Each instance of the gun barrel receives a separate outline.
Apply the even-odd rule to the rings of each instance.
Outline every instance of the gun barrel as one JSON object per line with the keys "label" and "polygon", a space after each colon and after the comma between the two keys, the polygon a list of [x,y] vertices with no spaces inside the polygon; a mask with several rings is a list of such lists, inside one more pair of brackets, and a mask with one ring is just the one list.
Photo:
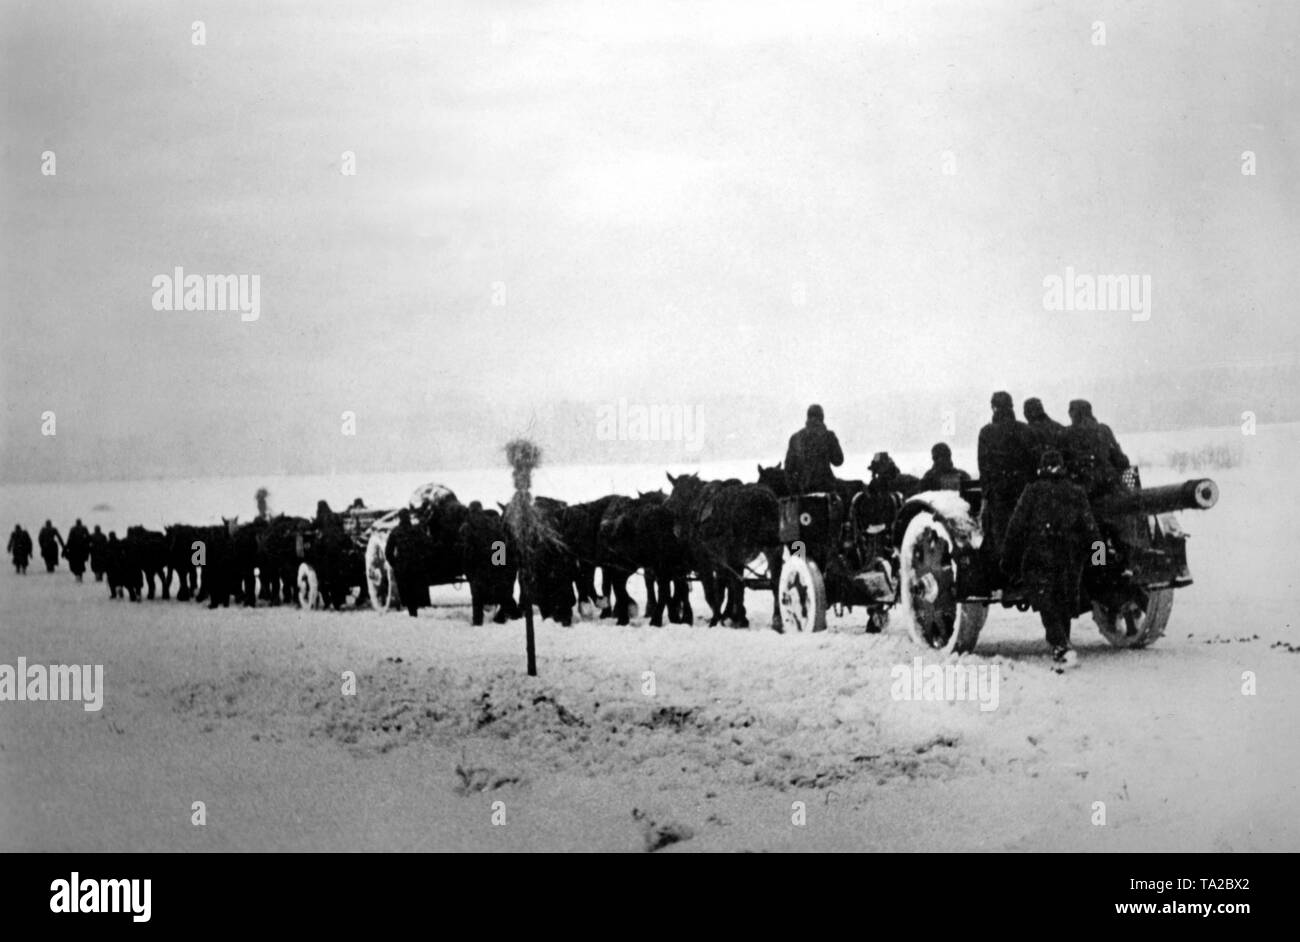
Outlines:
{"label": "gun barrel", "polygon": [[1098,510],[1105,516],[1135,514],[1152,515],[1182,510],[1211,508],[1217,503],[1219,492],[1217,484],[1211,479],[1192,479],[1179,484],[1166,485],[1108,495],[1099,502]]}

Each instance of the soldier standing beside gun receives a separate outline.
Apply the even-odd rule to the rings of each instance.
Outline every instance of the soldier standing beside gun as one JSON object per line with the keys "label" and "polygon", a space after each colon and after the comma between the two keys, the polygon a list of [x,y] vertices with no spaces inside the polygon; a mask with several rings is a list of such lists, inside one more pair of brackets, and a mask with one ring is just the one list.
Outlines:
{"label": "soldier standing beside gun", "polygon": [[789,484],[796,494],[823,492],[835,493],[837,488],[832,466],[841,466],[844,461],[843,453],[835,433],[829,430],[824,423],[824,414],[821,405],[813,404],[808,407],[805,427],[793,435],[790,439],[784,463],[784,467]]}
{"label": "soldier standing beside gun", "polygon": [[992,395],[992,421],[981,429],[978,439],[978,464],[983,500],[981,523],[987,551],[992,553],[994,562],[1001,559],[1003,538],[1009,521],[1021,493],[1034,475],[1032,443],[1028,427],[1015,418],[1013,401],[1009,393],[1000,390]]}
{"label": "soldier standing beside gun", "polygon": [[1075,399],[1068,406],[1072,425],[1064,431],[1063,439],[1065,460],[1070,476],[1084,488],[1090,498],[1095,499],[1109,493],[1117,487],[1123,472],[1130,467],[1129,459],[1122,451],[1111,429],[1094,418],[1091,405],[1087,400]]}
{"label": "soldier standing beside gun", "polygon": [[1033,448],[1033,459],[1036,468],[1040,462],[1042,455],[1045,451],[1052,449],[1064,451],[1064,438],[1065,427],[1047,415],[1040,399],[1036,398],[1025,399],[1022,407],[1024,418],[1029,430]]}
{"label": "soldier standing beside gun", "polygon": [[1009,580],[1021,582],[1027,600],[1039,611],[1054,662],[1066,666],[1074,664],[1077,658],[1070,646],[1070,621],[1079,610],[1080,590],[1084,570],[1093,546],[1101,537],[1087,497],[1082,489],[1067,478],[1063,457],[1057,449],[1045,451],[1041,458],[1037,480],[1025,489],[1008,524],[1003,550],[1002,569]]}

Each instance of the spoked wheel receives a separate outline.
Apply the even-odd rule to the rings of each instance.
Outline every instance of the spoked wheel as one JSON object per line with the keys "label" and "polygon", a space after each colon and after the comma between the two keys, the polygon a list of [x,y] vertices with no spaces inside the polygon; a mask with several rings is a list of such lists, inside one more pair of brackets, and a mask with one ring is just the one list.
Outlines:
{"label": "spoked wheel", "polygon": [[1171,611],[1174,589],[1166,588],[1146,592],[1145,604],[1140,596],[1128,600],[1117,607],[1104,605],[1098,602],[1093,602],[1093,617],[1102,635],[1111,645],[1121,648],[1142,648],[1156,640],[1164,633]]}
{"label": "spoked wheel", "polygon": [[800,554],[790,554],[784,560],[778,586],[778,604],[783,623],[787,630],[818,632],[826,630],[826,618],[827,598],[823,577],[816,563]]}
{"label": "spoked wheel", "polygon": [[321,609],[323,605],[319,587],[319,582],[317,574],[313,566],[306,562],[301,562],[298,568],[296,580],[298,593],[298,607],[304,609]]}
{"label": "spoked wheel", "polygon": [[365,572],[369,597],[372,607],[380,613],[398,607],[399,603],[395,580],[385,557],[387,532],[374,532],[368,537],[365,556]]}
{"label": "spoked wheel", "polygon": [[987,607],[981,604],[960,602],[957,598],[957,570],[953,555],[954,540],[946,525],[929,512],[921,512],[911,519],[904,535],[900,552],[901,575],[900,600],[903,616],[913,641],[947,653],[963,654],[973,650],[987,616]]}

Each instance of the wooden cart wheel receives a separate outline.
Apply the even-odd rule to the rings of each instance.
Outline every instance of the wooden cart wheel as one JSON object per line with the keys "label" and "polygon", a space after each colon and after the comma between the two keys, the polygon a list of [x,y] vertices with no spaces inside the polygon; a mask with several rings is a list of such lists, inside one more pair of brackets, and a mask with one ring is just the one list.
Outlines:
{"label": "wooden cart wheel", "polygon": [[827,597],[823,578],[819,568],[815,562],[798,553],[791,553],[783,561],[778,588],[778,604],[783,623],[787,630],[818,632],[826,630]]}
{"label": "wooden cart wheel", "polygon": [[912,638],[919,644],[948,653],[962,654],[973,650],[988,613],[987,605],[961,602],[957,599],[957,568],[953,555],[954,539],[946,524],[929,512],[921,512],[912,518],[905,532],[900,549],[901,582],[900,599],[902,614]]}
{"label": "wooden cart wheel", "polygon": [[317,574],[313,566],[306,562],[301,562],[298,568],[297,574],[298,606],[303,609],[319,609],[323,607]]}
{"label": "wooden cart wheel", "polygon": [[1143,648],[1156,640],[1164,633],[1171,611],[1174,589],[1167,588],[1147,591],[1145,605],[1140,598],[1129,600],[1117,608],[1105,606],[1097,602],[1093,602],[1093,617],[1103,637],[1113,646],[1120,648]]}
{"label": "wooden cart wheel", "polygon": [[387,531],[376,531],[371,534],[367,541],[365,557],[365,572],[369,598],[373,608],[381,613],[398,606],[399,603],[395,580],[385,557],[387,535]]}

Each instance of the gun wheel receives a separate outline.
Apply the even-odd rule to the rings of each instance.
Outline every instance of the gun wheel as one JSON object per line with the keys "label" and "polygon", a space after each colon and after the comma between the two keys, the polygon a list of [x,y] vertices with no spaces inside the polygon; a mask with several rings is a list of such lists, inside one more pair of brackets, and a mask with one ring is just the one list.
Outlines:
{"label": "gun wheel", "polygon": [[786,556],[783,564],[778,585],[778,606],[782,621],[787,630],[818,632],[826,630],[827,597],[823,577],[816,563],[797,553]]}
{"label": "gun wheel", "polygon": [[387,532],[379,531],[371,534],[367,541],[365,556],[365,573],[369,599],[373,608],[380,613],[399,606],[395,580],[385,557]]}
{"label": "gun wheel", "polygon": [[1113,646],[1120,648],[1142,648],[1154,642],[1164,633],[1171,612],[1174,590],[1168,588],[1146,591],[1145,603],[1140,594],[1118,606],[1110,606],[1097,602],[1093,602],[1093,617],[1103,637]]}
{"label": "gun wheel", "polygon": [[902,616],[914,642],[947,653],[963,654],[973,650],[988,613],[986,605],[960,602],[957,596],[957,567],[953,557],[954,537],[945,523],[930,512],[919,512],[909,523],[900,546],[900,599]]}
{"label": "gun wheel", "polygon": [[319,588],[319,582],[317,574],[313,566],[303,561],[299,566],[296,577],[298,600],[298,607],[304,609],[321,609],[323,604]]}

